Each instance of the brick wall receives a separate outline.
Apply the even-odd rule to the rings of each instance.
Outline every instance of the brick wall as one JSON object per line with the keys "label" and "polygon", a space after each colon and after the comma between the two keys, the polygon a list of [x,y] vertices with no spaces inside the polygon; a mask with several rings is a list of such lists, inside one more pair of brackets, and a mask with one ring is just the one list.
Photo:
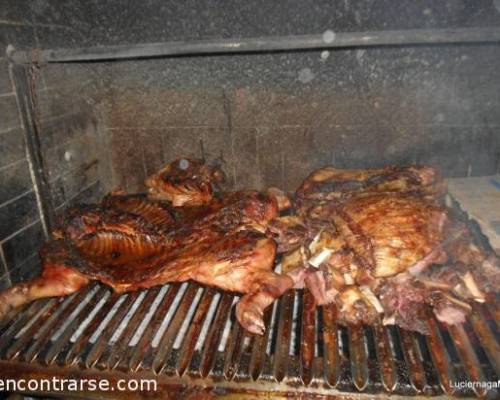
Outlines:
{"label": "brick wall", "polygon": [[[312,168],[332,163],[340,167],[373,167],[391,163],[427,163],[440,167],[446,176],[484,175],[499,171],[500,165],[500,94],[500,53],[497,45],[477,46],[471,45],[298,52],[293,53],[207,57],[182,57],[166,60],[132,61],[94,65],[99,82],[95,104],[102,116],[111,152],[112,185],[122,186],[130,191],[143,190],[143,178],[171,159],[181,156],[201,156],[200,140],[210,161],[223,154],[229,179],[227,188],[278,186],[292,191]],[[338,32],[377,30],[499,26],[500,6],[491,0],[411,1],[340,0],[251,2],[240,0],[219,0],[215,6],[196,1],[166,2],[154,0],[140,7],[118,1],[87,3],[69,0],[64,7],[48,0],[41,0],[34,13],[46,23],[65,25],[70,20],[75,29],[66,41],[71,46],[156,42],[160,41],[321,33],[328,29]]]}
{"label": "brick wall", "polygon": [[[59,25],[37,21],[28,1],[9,0],[2,3],[0,10],[0,221],[0,288],[37,275],[40,270],[38,251],[44,240],[43,232],[25,145],[23,130],[15,95],[8,71],[8,63],[3,54],[8,43],[18,48],[50,47],[51,43],[64,36],[71,28]],[[86,83],[79,78],[62,81],[63,71],[59,70],[44,71],[37,85],[41,123],[42,152],[45,160],[46,173],[49,177],[53,201],[58,211],[75,202],[90,201],[101,195],[101,189],[95,150],[98,132],[97,120],[91,108],[85,103],[82,88]]]}
{"label": "brick wall", "polygon": [[47,174],[54,207],[58,213],[65,208],[74,204],[94,201],[102,196],[103,192],[100,174],[100,159],[103,158],[99,144],[100,129],[97,115],[87,101],[89,97],[87,93],[89,80],[84,71],[69,71],[71,67],[57,65],[43,67],[38,94],[41,127],[40,138],[42,156]]}
{"label": "brick wall", "polygon": [[[426,163],[440,168],[446,176],[488,175],[497,172],[500,158],[500,115],[496,112],[500,107],[500,53],[492,46],[456,46],[452,48],[438,48],[343,50],[331,53],[325,61],[319,51],[290,54],[138,61],[109,65],[101,73],[106,77],[106,95],[98,104],[110,138],[115,182],[130,191],[143,190],[143,178],[171,159],[183,156],[201,156],[201,141],[209,162],[223,155],[230,190],[248,187],[263,188],[273,185],[293,191],[311,170],[330,163],[345,168],[379,167],[388,164]],[[304,80],[302,73],[307,67],[311,80]]]}
{"label": "brick wall", "polygon": [[0,43],[2,51],[0,59],[0,159],[0,259],[1,268],[0,286],[7,286],[38,270],[36,252],[43,240],[40,218],[25,148],[23,132],[17,106],[16,97],[10,80],[7,61],[4,54],[6,44],[11,43],[17,46],[30,47],[35,44],[35,37],[32,23],[26,20],[26,14],[2,5],[0,13]]}
{"label": "brick wall", "polygon": [[31,268],[37,248],[43,240],[37,205],[33,189],[31,176],[25,150],[23,134],[18,113],[16,100],[9,77],[7,63],[4,58],[0,62],[0,110],[2,117],[0,124],[0,260],[2,267],[0,281],[1,286],[9,285],[12,277],[12,282],[23,275],[26,268]]}

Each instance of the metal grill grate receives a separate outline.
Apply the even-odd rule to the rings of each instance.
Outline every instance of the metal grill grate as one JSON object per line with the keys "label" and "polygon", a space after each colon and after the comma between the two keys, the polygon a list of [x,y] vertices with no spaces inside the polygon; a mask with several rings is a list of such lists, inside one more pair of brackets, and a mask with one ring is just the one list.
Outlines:
{"label": "metal grill grate", "polygon": [[499,333],[500,315],[497,298],[491,298],[486,305],[476,304],[472,315],[465,325],[447,328],[429,318],[431,335],[426,337],[394,327],[375,326],[344,327],[336,324],[336,310],[334,305],[316,308],[308,291],[289,291],[265,312],[267,331],[263,337],[252,336],[241,328],[234,318],[234,305],[238,296],[189,283],[174,284],[119,296],[113,295],[108,288],[97,284],[66,298],[39,300],[8,316],[0,325],[0,361],[4,365],[58,367],[95,372],[124,372],[130,375],[142,372],[200,381],[212,386],[232,382],[242,386],[251,383],[253,390],[261,388],[285,391],[305,390],[312,393],[393,393],[410,396],[447,394],[498,397],[498,392],[478,388],[456,392],[451,383],[457,381],[496,381],[500,375],[500,358]]}

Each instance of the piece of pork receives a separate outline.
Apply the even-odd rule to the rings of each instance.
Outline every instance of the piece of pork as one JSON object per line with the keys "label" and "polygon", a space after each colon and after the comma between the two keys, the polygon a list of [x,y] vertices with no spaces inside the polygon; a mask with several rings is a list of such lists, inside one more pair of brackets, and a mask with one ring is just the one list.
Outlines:
{"label": "piece of pork", "polygon": [[[245,293],[236,309],[237,318],[243,326],[251,332],[260,334],[264,331],[263,312],[275,299],[294,286],[298,278],[294,275],[280,274],[273,272],[276,249],[276,243],[264,233],[269,222],[278,215],[278,207],[275,198],[258,192],[246,191],[227,195],[204,216],[171,230],[154,229],[154,225],[142,220],[140,225],[134,217],[128,226],[124,221],[130,214],[117,211],[101,214],[101,207],[88,207],[90,215],[72,216],[72,229],[64,228],[60,239],[48,243],[42,250],[43,272],[41,277],[12,287],[0,294],[0,317],[12,308],[41,297],[62,296],[73,292],[93,281],[101,281],[119,293],[152,287],[170,282],[180,282],[192,280],[229,291]],[[141,227],[147,228],[141,233]]]}
{"label": "piece of pork", "polygon": [[217,166],[210,166],[205,164],[204,161],[196,159],[180,158],[170,163],[156,173],[150,176],[146,179],[145,184],[148,189],[148,195],[151,199],[162,200],[168,200],[174,207],[191,206],[199,206],[207,204],[212,201],[214,194],[214,186],[222,182],[225,177],[221,169]]}
{"label": "piece of pork", "polygon": [[445,188],[440,174],[433,168],[426,166],[415,166],[389,166],[379,169],[365,169],[353,170],[339,169],[332,166],[327,166],[316,170],[307,177],[296,192],[296,197],[299,207],[307,207],[316,202],[341,202],[353,196],[364,194],[388,192],[409,193],[424,197],[435,197],[443,194]]}
{"label": "piece of pork", "polygon": [[158,173],[147,179],[149,195],[127,195],[119,190],[105,197],[100,204],[75,207],[67,211],[54,235],[54,239],[42,248],[43,272],[40,277],[12,287],[0,294],[0,317],[13,308],[37,298],[67,295],[96,280],[111,286],[118,293],[136,290],[166,283],[192,280],[226,290],[245,294],[237,307],[237,316],[244,327],[255,333],[262,333],[264,328],[262,318],[264,309],[285,291],[304,279],[300,271],[289,274],[277,274],[273,272],[276,249],[276,243],[265,234],[269,222],[278,216],[278,209],[288,207],[290,202],[283,192],[271,189],[268,195],[253,191],[230,193],[215,197],[213,187],[222,180],[222,174],[218,167],[208,167],[201,161],[182,158],[169,164]]}

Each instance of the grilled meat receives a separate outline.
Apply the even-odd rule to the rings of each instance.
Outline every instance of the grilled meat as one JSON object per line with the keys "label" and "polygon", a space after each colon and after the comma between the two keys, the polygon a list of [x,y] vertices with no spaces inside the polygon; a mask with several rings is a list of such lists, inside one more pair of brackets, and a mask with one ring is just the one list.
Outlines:
{"label": "grilled meat", "polygon": [[[338,322],[347,324],[384,322],[427,334],[426,316],[431,308],[440,321],[450,324],[461,323],[471,308],[468,301],[484,302],[487,294],[500,288],[500,268],[498,256],[484,252],[475,245],[464,225],[453,219],[439,200],[444,188],[439,175],[430,167],[388,167],[384,169],[345,171],[327,167],[311,174],[297,191],[295,206],[298,215],[279,216],[279,211],[291,208],[290,199],[281,191],[272,188],[265,194],[253,191],[244,191],[214,196],[213,187],[222,177],[218,169],[205,166],[201,161],[182,159],[175,161],[147,180],[148,196],[115,194],[106,197],[100,205],[82,206],[68,210],[59,229],[54,232],[55,240],[45,245],[41,252],[44,268],[41,277],[15,286],[0,294],[0,317],[10,309],[37,298],[68,295],[93,281],[103,282],[119,293],[136,290],[166,283],[193,280],[203,284],[245,294],[235,308],[240,323],[251,332],[260,334],[264,331],[263,314],[265,308],[290,288],[307,286],[318,304],[337,303]],[[281,253],[281,273],[272,272],[277,252]]]}
{"label": "grilled meat", "polygon": [[328,166],[317,170],[310,174],[296,191],[296,202],[299,213],[307,211],[312,206],[328,202],[342,202],[354,196],[385,192],[409,193],[423,197],[433,198],[444,194],[444,185],[439,173],[431,167],[425,166],[410,166],[404,167],[390,166],[380,169],[346,170]]}
{"label": "grilled meat", "polygon": [[217,166],[211,167],[207,165],[201,160],[182,158],[172,162],[156,173],[147,178],[145,182],[151,199],[167,200],[171,202],[174,207],[189,206],[198,206],[207,204],[213,199],[213,185],[222,182],[224,178],[224,174]]}
{"label": "grilled meat", "polygon": [[297,278],[293,275],[277,274],[272,271],[276,249],[275,242],[264,234],[268,223],[277,215],[278,207],[275,198],[257,192],[250,191],[229,194],[207,209],[205,214],[187,223],[168,225],[156,225],[148,221],[157,220],[156,210],[152,213],[147,204],[132,207],[127,203],[127,212],[108,207],[117,199],[108,199],[103,202],[109,206],[90,206],[71,210],[65,220],[65,225],[58,233],[58,239],[48,243],[41,252],[44,268],[42,276],[31,281],[13,286],[0,295],[0,316],[11,308],[41,297],[68,295],[95,280],[105,283],[119,293],[150,287],[170,282],[182,282],[190,279],[208,285],[245,294],[237,306],[237,317],[244,327],[253,333],[262,333],[264,326],[262,318],[264,309],[286,290],[293,287]]}
{"label": "grilled meat", "polygon": [[102,202],[102,206],[111,209],[117,210],[140,217],[149,223],[154,225],[166,227],[172,225],[176,220],[176,211],[163,201],[158,201],[147,199],[145,195],[140,194],[138,195],[109,195],[104,198]]}
{"label": "grilled meat", "polygon": [[[470,309],[467,301],[484,301],[485,293],[499,289],[499,277],[498,256],[486,254],[477,247],[463,225],[451,218],[447,210],[437,199],[442,192],[443,186],[438,174],[428,167],[388,168],[381,170],[343,171],[328,167],[311,174],[297,192],[297,207],[301,218],[294,224],[319,228],[315,239],[293,237],[293,242],[302,246],[285,254],[283,258],[284,271],[301,266],[309,271],[305,282],[319,304],[338,303],[338,321],[346,323],[362,322],[371,323],[378,317],[387,324],[394,323],[404,328],[427,333],[425,318],[430,307],[440,321],[451,324],[462,322]],[[281,235],[273,233],[278,245],[285,246],[289,241],[287,234],[291,229],[288,225]]]}
{"label": "grilled meat", "polygon": [[330,211],[330,215],[335,225],[348,248],[353,249],[358,259],[360,266],[368,271],[375,278],[392,276],[404,271],[423,260],[427,263],[431,263],[442,257],[442,250],[438,247],[444,241],[443,231],[446,212],[442,207],[416,197],[394,193],[388,194],[384,193],[360,197],[354,197]]}
{"label": "grilled meat", "polygon": [[301,246],[306,240],[308,236],[308,228],[302,218],[295,216],[284,216],[282,217],[278,217],[272,220],[267,228],[268,234],[275,240],[278,245],[278,252],[282,253],[291,251]]}
{"label": "grilled meat", "polygon": [[384,280],[377,291],[378,297],[383,308],[384,316],[383,320],[384,324],[394,324],[408,330],[414,330],[423,333],[428,333],[428,329],[426,321],[427,317],[427,305],[430,300],[428,290],[419,282],[406,275]]}

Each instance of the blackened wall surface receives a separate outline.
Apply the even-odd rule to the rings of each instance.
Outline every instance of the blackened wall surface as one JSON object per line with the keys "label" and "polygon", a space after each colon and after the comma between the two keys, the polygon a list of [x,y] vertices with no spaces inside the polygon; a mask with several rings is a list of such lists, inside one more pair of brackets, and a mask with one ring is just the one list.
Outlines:
{"label": "blackened wall surface", "polygon": [[0,281],[1,286],[10,285],[9,274],[11,268],[19,267],[32,256],[35,250],[31,248],[22,255],[15,254],[10,250],[16,237],[21,238],[27,234],[36,241],[41,235],[38,210],[33,189],[29,167],[26,157],[22,130],[17,112],[17,105],[16,100],[9,77],[7,63],[4,58],[0,63],[0,78],[1,82],[0,103],[0,110],[2,117],[0,123],[0,249],[0,262],[1,266]]}
{"label": "blackened wall surface", "polygon": [[[65,47],[111,44],[117,44],[210,38],[306,34],[322,32],[327,29],[335,31],[349,31],[483,26],[492,26],[500,22],[498,0],[444,0],[440,1],[426,0],[415,1],[409,0],[379,0],[375,2],[370,0],[317,0],[313,1],[289,0],[252,0],[218,0],[208,1],[186,0],[145,0],[140,2],[132,0],[89,0],[85,1],[73,0],[36,0],[31,2],[32,13],[39,26],[38,35],[42,45],[58,42]],[[70,28],[65,31],[61,27]]]}
{"label": "blackened wall surface", "polygon": [[496,172],[498,161],[499,118],[495,111],[500,105],[499,53],[493,47],[455,47],[451,48],[378,49],[332,52],[322,58],[320,52],[274,55],[223,57],[211,59],[182,59],[109,65],[107,69],[109,96],[100,103],[112,141],[116,178],[130,190],[137,189],[145,176],[165,162],[180,155],[201,156],[199,141],[203,142],[209,160],[223,155],[234,188],[276,185],[292,191],[312,168],[331,163],[341,167],[375,167],[390,163],[429,163],[440,167],[447,176],[485,175]]}
{"label": "blackened wall surface", "polygon": [[36,269],[36,251],[43,240],[42,229],[25,148],[24,138],[15,93],[9,76],[8,63],[4,55],[6,44],[11,43],[21,47],[35,45],[35,38],[32,24],[27,22],[25,12],[3,4],[0,10],[0,40],[2,51],[0,58],[0,173],[0,261],[2,268],[0,275],[0,286],[8,286],[17,276],[21,277],[26,269]]}
{"label": "blackened wall surface", "polygon": [[[37,275],[40,268],[38,251],[44,240],[43,232],[25,145],[24,134],[13,85],[10,79],[5,51],[7,44],[26,49],[40,47],[38,32],[48,30],[63,35],[73,28],[37,21],[30,7],[30,1],[1,1],[0,14],[0,166],[0,287]],[[43,73],[35,82],[40,118],[42,152],[51,188],[52,199],[58,210],[76,201],[91,199],[99,195],[99,182],[95,157],[95,140],[97,125],[93,112],[80,95],[83,82],[79,79],[64,79],[59,71],[53,70],[58,76]]]}
{"label": "blackened wall surface", "polygon": [[[181,156],[201,156],[201,141],[209,159],[223,156],[229,177],[228,188],[278,186],[292,191],[311,169],[331,162],[340,167],[367,167],[393,163],[429,163],[441,167],[446,176],[482,175],[496,172],[499,168],[500,84],[500,52],[498,46],[438,46],[428,47],[369,49],[210,57],[183,57],[167,60],[132,61],[90,65],[98,82],[92,96],[106,127],[107,139],[111,145],[112,183],[132,191],[141,190],[144,177],[171,159]],[[499,1],[325,1],[152,1],[64,2],[41,0],[32,5],[32,14],[42,24],[72,27],[66,32],[50,27],[38,29],[41,47],[65,47],[227,37],[242,37],[392,29],[499,26],[500,22]]]}

